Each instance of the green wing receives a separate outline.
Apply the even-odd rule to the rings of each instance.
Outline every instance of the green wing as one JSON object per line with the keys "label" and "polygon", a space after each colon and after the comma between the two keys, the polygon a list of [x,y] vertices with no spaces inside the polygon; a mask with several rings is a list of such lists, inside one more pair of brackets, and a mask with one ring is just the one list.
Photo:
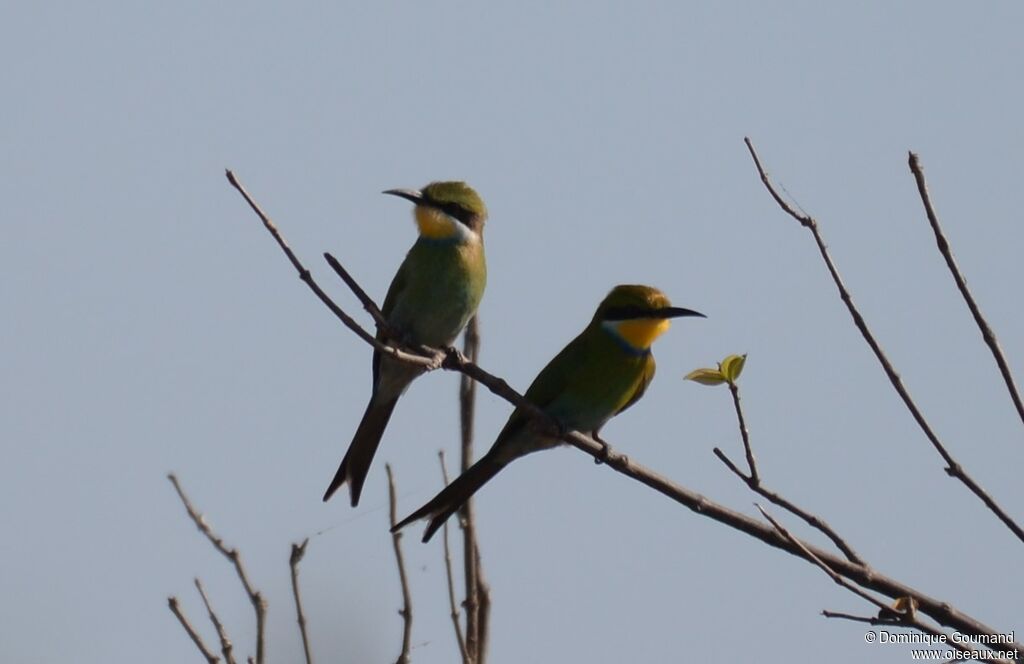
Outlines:
{"label": "green wing", "polygon": [[[581,334],[558,353],[543,369],[534,380],[524,395],[526,399],[544,411],[554,400],[564,393],[573,377],[572,368],[581,365],[584,360],[585,352],[583,335]],[[508,437],[520,431],[531,419],[517,407],[496,439],[495,446]]]}
{"label": "green wing", "polygon": [[[391,314],[394,309],[396,302],[401,296],[402,292],[406,289],[409,281],[408,276],[407,261],[403,261],[391,283],[382,306],[381,311],[385,319],[390,320]],[[373,384],[375,390],[378,383],[380,370],[381,356],[379,351],[375,350],[373,356],[372,362]],[[380,340],[387,340],[382,331],[377,331],[376,338]]]}
{"label": "green wing", "polygon": [[618,415],[636,403],[643,396],[654,377],[656,369],[656,364],[652,355],[647,355],[648,360],[641,377],[637,384],[634,392],[627,401],[614,415]]}

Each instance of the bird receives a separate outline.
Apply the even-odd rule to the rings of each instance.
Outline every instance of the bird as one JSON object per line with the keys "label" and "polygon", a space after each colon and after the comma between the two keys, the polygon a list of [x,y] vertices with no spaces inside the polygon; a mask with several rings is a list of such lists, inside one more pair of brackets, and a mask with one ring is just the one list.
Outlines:
{"label": "bird", "polygon": [[[391,331],[378,331],[377,337],[380,341],[443,348],[449,347],[476,312],[485,289],[487,275],[482,231],[488,215],[484,201],[473,188],[461,181],[437,181],[419,189],[389,189],[382,193],[403,198],[413,203],[418,236],[392,280],[381,310]],[[349,483],[351,506],[357,506],[371,463],[398,399],[423,369],[382,355],[375,349],[372,360],[372,390],[369,402],[348,449],[323,497],[326,502],[343,483]]]}
{"label": "bird", "polygon": [[[607,448],[599,435],[601,429],[611,418],[632,406],[643,396],[654,376],[656,365],[651,350],[652,343],[668,329],[672,318],[705,315],[689,309],[673,307],[665,294],[653,287],[641,285],[617,285],[601,302],[588,326],[548,363],[525,392],[525,398],[555,420],[561,429],[586,432]],[[520,408],[516,408],[487,453],[428,502],[392,528],[392,533],[417,520],[430,518],[422,542],[427,542],[449,517],[510,462],[524,455],[562,444],[560,433],[553,427],[544,427]]]}

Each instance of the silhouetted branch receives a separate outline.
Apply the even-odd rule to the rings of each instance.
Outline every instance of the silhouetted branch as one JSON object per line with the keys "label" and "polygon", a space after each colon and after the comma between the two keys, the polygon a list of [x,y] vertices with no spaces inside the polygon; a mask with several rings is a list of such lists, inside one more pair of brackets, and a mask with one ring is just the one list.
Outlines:
{"label": "silhouetted branch", "polygon": [[773,186],[749,138],[744,138],[745,142],[757,169],[763,184],[782,209],[812,233],[820,254],[857,328],[877,358],[889,380],[920,428],[947,465],[944,472],[959,480],[973,492],[1023,543],[1024,531],[962,467],[948,451],[924,417],[904,385],[900,377],[868,327],[839,274],[818,228],[817,222],[807,214],[797,212],[782,199]]}
{"label": "silhouetted branch", "polygon": [[[890,624],[894,624],[914,629],[933,636],[940,636],[942,632],[924,623],[916,617],[916,612],[911,608],[898,610],[888,605],[849,581],[836,572],[797,538],[795,537],[777,521],[767,513],[761,505],[755,504],[757,508],[779,533],[801,549],[805,558],[818,567],[836,583],[846,589],[879,608],[880,615],[892,615],[893,619]],[[953,646],[964,653],[973,650],[965,646],[954,642]]]}
{"label": "silhouetted branch", "polygon": [[[393,546],[400,579],[403,601],[403,607],[399,612],[403,619],[403,635],[401,652],[397,660],[397,664],[408,664],[411,645],[412,616],[411,597],[401,544],[401,531],[392,532]],[[395,487],[392,470],[390,464],[385,464],[388,480],[390,511],[390,525],[393,529],[397,522],[396,503],[397,503]]]}
{"label": "silhouetted branch", "polygon": [[[364,329],[350,316],[341,309],[320,287],[313,278],[311,273],[298,259],[274,223],[262,210],[237,179],[231,170],[226,170],[226,176],[231,185],[240,193],[261,220],[299,274],[300,278],[343,324],[365,341],[384,354],[414,365],[419,365],[429,369],[436,368],[441,356],[425,357],[418,354],[405,352],[394,345],[387,344],[380,341]],[[360,287],[352,290],[358,296],[367,297]],[[379,309],[374,305],[376,312],[375,318],[380,315]]]}
{"label": "silhouetted branch", "polygon": [[300,595],[298,580],[299,572],[298,567],[305,554],[309,540],[308,536],[300,544],[292,543],[289,560],[292,588],[296,608],[297,620],[299,626],[306,664],[312,664],[312,657],[307,632],[306,621]]}
{"label": "silhouetted branch", "polygon": [[749,474],[749,482],[755,485],[760,485],[760,479],[749,436],[749,432],[747,427],[741,405],[738,385],[734,382],[729,382],[728,385],[732,398],[740,432],[742,439],[748,464]]}
{"label": "silhouetted branch", "polygon": [[938,249],[944,258],[958,288],[996,362],[1005,384],[1020,418],[1024,423],[1024,403],[1016,385],[1006,359],[994,332],[986,320],[971,293],[954,257],[949,243],[940,225],[931,201],[922,167],[917,154],[910,152],[908,161],[930,224],[935,236]]}
{"label": "silhouetted branch", "polygon": [[[466,647],[471,661],[478,664],[480,660],[480,625],[479,550],[477,544],[473,501],[471,497],[460,508],[458,514],[463,533],[463,557],[466,591],[464,604],[466,611]],[[464,374],[460,381],[459,401],[460,405],[461,457],[461,472],[466,472],[473,462],[473,430],[475,411],[476,383]],[[479,322],[475,315],[466,326],[463,352],[470,362],[476,363],[479,353]]]}
{"label": "silhouetted branch", "polygon": [[239,553],[237,549],[228,547],[220,537],[213,532],[202,514],[198,512],[182,489],[176,476],[172,473],[167,476],[174,487],[188,514],[196,526],[219,552],[231,561],[255,611],[257,627],[256,642],[256,664],[263,664],[264,658],[265,625],[267,604],[259,591],[254,588],[249,580]]}
{"label": "silhouetted branch", "polygon": [[786,510],[804,520],[807,524],[823,533],[839,548],[849,561],[858,565],[864,565],[865,563],[850,545],[822,518],[804,510],[784,497],[766,488],[759,482],[754,482],[751,476],[744,474],[725,454],[722,450],[716,447],[712,450],[716,456],[753,491],[767,499],[774,504]]}
{"label": "silhouetted branch", "polygon": [[[806,558],[803,550],[770,526],[713,501],[698,493],[676,484],[654,471],[632,461],[627,457],[577,431],[566,431],[561,439],[594,458],[602,460],[606,467],[639,482],[700,515],[714,520],[797,557]],[[997,635],[1001,632],[960,611],[948,603],[931,597],[894,579],[813,546],[804,545],[837,573],[864,587],[894,599],[910,597],[917,601],[920,611],[940,624],[953,628],[965,634]],[[431,365],[427,358],[400,353],[393,357],[432,370],[438,368],[462,373],[483,385],[490,391],[520,409],[526,415],[552,430],[559,430],[559,423],[513,389],[506,381],[487,372],[454,349],[448,349],[439,367]],[[333,310],[339,307],[324,294],[325,305]],[[359,336],[376,347],[378,342]],[[1024,647],[1016,642],[1011,645],[1021,651]],[[768,190],[776,196],[773,188]]]}
{"label": "silhouetted branch", "polygon": [[728,384],[733,401],[739,427],[743,441],[750,472],[746,475],[717,447],[713,449],[714,454],[753,491],[802,519],[811,526],[826,535],[843,553],[852,563],[864,565],[864,562],[848,543],[821,518],[797,506],[787,499],[763,486],[757,472],[756,463],[740,400],[738,384],[733,381]]}
{"label": "silhouetted branch", "polygon": [[226,664],[235,664],[235,660],[232,652],[233,646],[222,623],[214,610],[202,584],[198,578],[194,578],[194,583],[208,612],[209,617],[217,633],[221,646],[221,650],[225,660]]}
{"label": "silhouetted branch", "polygon": [[491,602],[490,587],[486,580],[483,570],[479,549],[475,547],[477,586],[478,614],[478,650],[476,664],[485,664],[488,655],[489,641],[489,633]]}
{"label": "silhouetted branch", "polygon": [[206,645],[201,637],[181,610],[177,598],[173,596],[168,598],[168,604],[171,611],[175,615],[186,632],[209,664],[216,664],[221,660]]}
{"label": "silhouetted branch", "polygon": [[[755,506],[777,531],[789,541],[799,548],[804,557],[820,568],[836,583],[873,604],[881,611],[891,610],[889,606],[849,581],[826,564],[813,552],[772,517],[768,513],[761,505],[755,503]],[[902,619],[909,618],[909,610],[906,615],[900,614]]]}
{"label": "silhouetted branch", "polygon": [[[472,664],[467,648],[461,624],[460,613],[456,599],[452,561],[450,549],[448,521],[446,520],[443,526],[443,539],[444,559],[447,583],[450,611],[456,638],[463,664]],[[444,451],[440,449],[439,456],[444,486],[449,485],[449,477],[446,466]]]}

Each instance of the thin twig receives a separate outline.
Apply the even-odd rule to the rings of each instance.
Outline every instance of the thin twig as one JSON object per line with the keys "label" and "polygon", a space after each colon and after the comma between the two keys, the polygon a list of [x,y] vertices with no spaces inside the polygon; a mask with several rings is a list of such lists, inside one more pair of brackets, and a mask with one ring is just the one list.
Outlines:
{"label": "thin twig", "polygon": [[173,614],[175,615],[186,632],[209,664],[217,664],[220,660],[206,644],[187,618],[183,613],[176,597],[172,596],[168,598],[168,605]]}
{"label": "thin twig", "polygon": [[[802,551],[773,528],[750,517],[713,501],[698,493],[674,483],[656,472],[632,461],[627,457],[577,431],[566,431],[562,437],[564,441],[603,463],[610,469],[642,484],[697,513],[750,536],[768,545],[801,558],[805,557]],[[941,624],[971,635],[995,635],[1003,633],[962,612],[949,603],[931,597],[899,581],[815,547],[807,546],[835,571],[864,587],[871,589],[893,599],[910,596],[918,602],[919,610]],[[457,351],[449,350],[439,367],[430,367],[426,370],[441,369],[458,372],[468,376],[542,425],[554,429],[559,426],[555,420],[515,390],[503,379],[488,372]],[[1024,646],[1015,642],[1012,646],[1024,651]],[[422,366],[418,357],[409,362]],[[328,307],[338,307],[331,301]]]}
{"label": "thin twig", "polygon": [[844,554],[853,563],[864,565],[865,563],[847,542],[820,517],[804,510],[787,499],[763,486],[759,476],[750,438],[741,404],[738,384],[730,381],[729,386],[748,463],[749,474],[744,473],[717,447],[713,449],[714,454],[753,491],[802,519],[811,526],[826,535]]}
{"label": "thin twig", "polygon": [[749,433],[741,406],[738,385],[733,381],[728,384],[733,401],[739,428],[743,442],[749,470],[749,482],[755,485],[760,485],[760,479],[750,440]]}
{"label": "thin twig", "polygon": [[827,610],[822,610],[821,615],[827,618],[834,619],[839,619],[868,624],[873,625],[899,625],[891,618],[882,618],[878,616],[862,616],[840,612],[835,612]]}
{"label": "thin twig", "polygon": [[[871,595],[836,572],[811,551],[803,542],[794,536],[777,521],[759,504],[755,503],[756,507],[775,529],[789,541],[798,547],[806,559],[810,561],[820,568],[836,583],[876,606],[881,611],[888,611],[893,610],[884,602]],[[910,620],[909,611],[900,615],[903,620]]]}
{"label": "thin twig", "polygon": [[232,652],[233,646],[222,623],[214,610],[202,584],[198,578],[194,578],[194,583],[208,612],[209,617],[217,633],[221,646],[221,651],[227,664],[235,664],[235,660]]}
{"label": "thin twig", "polygon": [[749,138],[744,138],[745,142],[765,187],[784,211],[811,231],[821,256],[857,328],[875,355],[894,388],[920,428],[947,465],[944,472],[959,480],[973,492],[1023,543],[1024,531],[963,468],[942,443],[915,403],[895,369],[870,330],[841,278],[821,235],[816,221],[807,214],[798,213],[784,201],[774,188]]}
{"label": "thin twig", "polygon": [[716,456],[753,491],[805,521],[809,525],[826,535],[846,557],[850,562],[860,565],[867,564],[846,541],[822,518],[799,507],[786,498],[768,489],[761,483],[754,483],[752,477],[743,473],[725,454],[722,450],[716,447],[712,450]]}
{"label": "thin twig", "polygon": [[293,593],[297,617],[305,658],[306,664],[312,664],[312,656],[307,631],[307,624],[301,599],[298,581],[299,571],[299,564],[304,557],[309,540],[308,536],[300,544],[292,543],[289,561]]}
{"label": "thin twig", "polygon": [[910,169],[914,177],[929,222],[934,233],[938,249],[944,258],[958,288],[996,362],[1005,384],[1020,418],[1024,423],[1024,404],[995,333],[988,323],[971,293],[956,261],[949,243],[942,229],[931,201],[924,173],[917,154],[910,152],[908,160]]}
{"label": "thin twig", "polygon": [[[843,620],[878,626],[909,627],[897,619],[877,616],[863,616],[847,613],[822,610],[821,615],[827,618]],[[982,661],[997,664],[1006,660],[997,660],[983,657],[984,651],[980,651],[950,640],[948,635],[941,631],[931,627],[926,624],[921,625],[925,628],[912,627],[936,638],[932,643],[941,643],[945,645],[952,645],[962,652],[977,652],[978,656],[969,658],[973,661]],[[958,657],[957,661],[961,661]]]}
{"label": "thin twig", "polygon": [[[444,560],[446,575],[451,618],[453,623],[455,634],[463,664],[473,664],[466,647],[466,643],[461,624],[461,617],[456,598],[452,560],[450,549],[448,521],[446,520],[443,526],[443,538]],[[446,466],[444,451],[440,449],[439,456],[443,480],[445,486],[449,485],[449,477]]]}
{"label": "thin twig", "polygon": [[485,664],[488,656],[491,601],[490,587],[486,580],[483,570],[482,561],[478,547],[475,551],[477,569],[477,583],[478,613],[478,650],[476,664]]}
{"label": "thin twig", "polygon": [[[894,623],[920,631],[933,636],[939,636],[943,633],[920,620],[911,609],[898,610],[864,591],[858,586],[852,583],[836,572],[799,539],[794,536],[776,520],[760,505],[755,503],[756,507],[772,526],[788,540],[800,548],[805,558],[818,567],[836,583],[846,589],[879,608],[880,615],[893,615]],[[972,650],[968,647],[954,642],[953,646],[964,653]]]}
{"label": "thin twig", "polygon": [[[463,555],[466,595],[464,603],[466,611],[466,647],[471,661],[479,663],[480,657],[479,643],[480,639],[479,565],[478,558],[479,551],[476,540],[475,518],[472,497],[459,508],[459,518],[463,533]],[[473,463],[473,437],[476,385],[468,376],[462,375],[459,392],[461,435],[461,472],[465,473]],[[470,362],[476,363],[479,353],[479,321],[475,315],[466,326],[463,352]]]}
{"label": "thin twig", "polygon": [[328,252],[324,252],[324,257],[328,264],[353,292],[360,301],[364,308],[372,317],[379,331],[390,331],[390,325],[386,318],[376,304],[334,256]]}
{"label": "thin twig", "polygon": [[176,475],[170,472],[167,477],[174,487],[188,514],[196,526],[219,552],[231,561],[254,609],[257,624],[256,643],[256,664],[264,664],[264,654],[265,630],[267,604],[261,593],[253,587],[248,577],[239,552],[236,548],[228,547],[220,537],[214,533],[202,514],[198,512],[182,489]]}
{"label": "thin twig", "polygon": [[[399,612],[403,619],[403,635],[401,652],[397,660],[397,664],[407,664],[410,660],[409,654],[411,646],[412,614],[411,597],[401,544],[401,531],[396,531],[391,534],[400,579],[403,601],[403,607]],[[397,522],[397,502],[395,486],[392,470],[390,464],[386,464],[385,468],[387,473],[388,481],[390,508],[390,525],[393,529]]]}
{"label": "thin twig", "polygon": [[[393,345],[386,344],[377,339],[363,328],[350,316],[339,307],[321,288],[313,278],[311,273],[298,259],[274,223],[263,211],[237,179],[231,170],[226,170],[226,176],[231,185],[239,192],[263,223],[299,274],[300,278],[342,323],[361,338],[380,352],[410,364],[423,366],[427,368],[435,368],[441,357],[426,357],[404,351]],[[357,294],[362,291],[361,287],[358,292],[354,290]]]}

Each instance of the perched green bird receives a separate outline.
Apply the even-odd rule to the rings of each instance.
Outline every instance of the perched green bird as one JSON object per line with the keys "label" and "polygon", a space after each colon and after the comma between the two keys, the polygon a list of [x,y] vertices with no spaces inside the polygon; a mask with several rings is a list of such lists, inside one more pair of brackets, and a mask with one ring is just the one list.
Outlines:
{"label": "perched green bird", "polygon": [[[590,324],[545,367],[527,390],[525,398],[554,418],[566,429],[590,433],[597,440],[604,424],[640,399],[654,376],[656,363],[651,353],[652,342],[668,329],[672,318],[704,315],[688,309],[672,307],[667,297],[657,289],[640,285],[621,285],[614,288],[600,304]],[[465,472],[422,507],[394,527],[393,532],[420,518],[431,518],[422,541],[428,541],[436,530],[478,490],[512,460],[532,452],[557,446],[561,441],[554,431],[546,431],[518,408],[512,414],[489,451]]]}
{"label": "perched green bird", "polygon": [[[390,286],[381,310],[399,342],[441,348],[450,346],[476,311],[485,288],[486,270],[482,233],[488,212],[478,193],[462,181],[433,182],[420,190],[393,189],[382,193],[403,197],[415,204],[414,215],[420,235],[406,256]],[[349,482],[352,507],[356,506],[374,455],[398,399],[414,379],[423,372],[421,368],[383,357],[375,350],[372,362],[373,383],[371,398],[346,454],[322,499],[327,501],[343,483]],[[382,333],[377,338],[389,341]]]}

